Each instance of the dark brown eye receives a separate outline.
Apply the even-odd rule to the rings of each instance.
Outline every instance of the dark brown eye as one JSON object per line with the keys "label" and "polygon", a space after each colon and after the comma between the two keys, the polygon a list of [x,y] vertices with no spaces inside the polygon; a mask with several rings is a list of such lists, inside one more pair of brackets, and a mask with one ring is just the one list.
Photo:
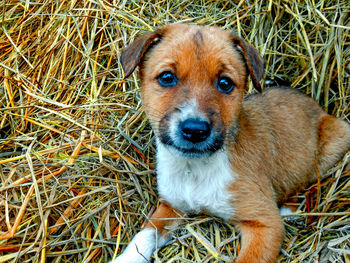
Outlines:
{"label": "dark brown eye", "polygon": [[169,87],[176,86],[178,82],[178,80],[175,74],[169,71],[164,71],[166,72],[161,73],[157,78],[159,84],[164,87]]}
{"label": "dark brown eye", "polygon": [[230,93],[234,88],[234,84],[233,82],[230,78],[223,76],[221,76],[217,78],[216,83],[216,88],[220,91],[226,94]]}

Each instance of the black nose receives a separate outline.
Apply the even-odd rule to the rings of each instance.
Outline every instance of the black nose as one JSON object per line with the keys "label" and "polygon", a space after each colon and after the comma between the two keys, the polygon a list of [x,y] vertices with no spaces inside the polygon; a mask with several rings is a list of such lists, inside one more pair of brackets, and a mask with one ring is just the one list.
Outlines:
{"label": "black nose", "polygon": [[209,136],[211,131],[209,123],[205,121],[203,121],[192,119],[188,119],[184,121],[180,124],[180,126],[181,132],[184,139],[193,143],[197,143],[205,141]]}

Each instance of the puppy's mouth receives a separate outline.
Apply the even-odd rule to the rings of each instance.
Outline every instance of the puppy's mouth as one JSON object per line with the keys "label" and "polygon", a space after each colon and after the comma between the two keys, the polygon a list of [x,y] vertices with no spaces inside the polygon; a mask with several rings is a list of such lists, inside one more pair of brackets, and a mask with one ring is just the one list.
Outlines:
{"label": "puppy's mouth", "polygon": [[219,150],[223,148],[224,142],[224,132],[216,131],[213,129],[212,125],[205,121],[196,119],[188,119],[177,124],[175,129],[173,127],[160,129],[159,136],[161,143],[165,145],[170,149],[176,154],[181,156],[195,158],[207,157]]}

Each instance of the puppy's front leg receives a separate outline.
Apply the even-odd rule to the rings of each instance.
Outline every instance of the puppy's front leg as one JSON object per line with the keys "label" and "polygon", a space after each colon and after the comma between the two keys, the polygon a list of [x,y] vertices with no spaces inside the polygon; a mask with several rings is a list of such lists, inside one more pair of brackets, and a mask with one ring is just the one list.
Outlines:
{"label": "puppy's front leg", "polygon": [[145,263],[149,261],[154,251],[158,248],[164,247],[170,239],[170,234],[167,228],[178,223],[180,219],[176,219],[181,217],[181,213],[163,201],[151,217],[151,218],[144,228],[138,233],[135,236],[132,240],[128,245],[124,252],[115,259],[110,263]]}
{"label": "puppy's front leg", "polygon": [[260,217],[257,214],[257,219],[253,220],[241,221],[239,225],[238,225],[242,235],[241,242],[242,243],[241,250],[235,262],[236,263],[275,263],[277,259],[279,253],[280,247],[283,237],[283,226],[281,218],[278,212],[278,208],[272,210],[268,216],[264,217]]}

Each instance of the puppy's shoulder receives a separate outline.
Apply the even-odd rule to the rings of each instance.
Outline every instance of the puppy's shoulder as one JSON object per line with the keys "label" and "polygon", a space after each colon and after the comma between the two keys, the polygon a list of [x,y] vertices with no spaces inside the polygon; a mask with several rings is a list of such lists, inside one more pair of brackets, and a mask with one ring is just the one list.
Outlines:
{"label": "puppy's shoulder", "polygon": [[290,86],[274,86],[266,89],[261,93],[263,96],[272,97],[281,97],[279,96],[287,97],[285,96],[299,97],[308,98],[307,96],[297,89],[289,87]]}
{"label": "puppy's shoulder", "polygon": [[320,108],[316,102],[311,98],[304,94],[298,90],[290,87],[284,86],[276,86],[265,89],[262,93],[249,95],[243,100],[246,105],[253,104],[259,105],[262,107],[274,107],[278,106],[283,107],[292,107],[290,108],[299,107],[303,108],[306,107],[311,107]]}
{"label": "puppy's shoulder", "polygon": [[306,120],[313,120],[313,122],[317,122],[319,118],[325,114],[315,100],[309,97],[298,90],[288,87],[282,86],[266,88],[262,93],[247,96],[244,101],[243,108],[252,115],[264,115],[279,119],[285,119],[292,116],[299,118],[299,121]]}
{"label": "puppy's shoulder", "polygon": [[298,90],[287,86],[275,86],[264,89],[262,93],[250,94],[245,97],[244,100],[245,101],[249,103],[252,100],[261,100],[282,99],[289,96],[296,97],[305,97],[305,95]]}

